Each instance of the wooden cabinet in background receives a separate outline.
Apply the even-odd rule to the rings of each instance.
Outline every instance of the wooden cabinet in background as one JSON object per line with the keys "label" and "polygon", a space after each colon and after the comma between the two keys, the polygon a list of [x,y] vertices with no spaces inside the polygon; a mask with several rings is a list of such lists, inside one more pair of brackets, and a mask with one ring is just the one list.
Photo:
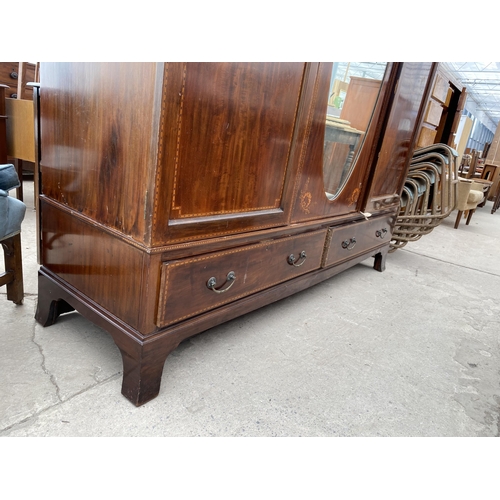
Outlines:
{"label": "wooden cabinet in background", "polygon": [[[8,98],[13,98],[32,99],[33,91],[31,87],[26,85],[27,83],[36,81],[36,64],[32,63],[6,62],[0,62],[0,83],[8,86],[5,95]],[[20,80],[22,85],[21,94],[23,95],[19,95],[18,86]]]}
{"label": "wooden cabinet in background", "polygon": [[405,176],[423,113],[421,102],[427,98],[436,67],[433,63],[388,63],[361,149],[334,198],[326,194],[323,172],[327,107],[332,64],[315,63],[42,63],[40,95],[40,247],[39,296],[36,320],[48,327],[60,314],[75,309],[110,333],[121,352],[124,366],[122,393],[137,406],[157,396],[166,357],[181,341],[214,326],[316,284],[372,256],[375,269],[383,271]]}
{"label": "wooden cabinet in background", "polygon": [[418,148],[440,143],[446,144],[455,149],[458,147],[456,136],[461,116],[466,100],[466,90],[460,83],[456,81],[446,72],[442,66],[438,66],[432,85],[432,89],[426,101],[423,121],[419,133],[416,145]]}
{"label": "wooden cabinet in background", "polygon": [[348,90],[341,112],[340,117],[350,123],[350,126],[361,131],[365,132],[369,123],[380,89],[381,81],[374,79],[356,77],[352,76],[349,83]]}

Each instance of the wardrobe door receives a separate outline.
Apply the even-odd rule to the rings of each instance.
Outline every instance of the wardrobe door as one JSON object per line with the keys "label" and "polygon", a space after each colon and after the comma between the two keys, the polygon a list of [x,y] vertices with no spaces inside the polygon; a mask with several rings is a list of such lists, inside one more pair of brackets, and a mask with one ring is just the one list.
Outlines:
{"label": "wardrobe door", "polygon": [[153,214],[153,246],[214,237],[278,226],[286,224],[290,209],[291,171],[289,164],[294,141],[295,125],[300,106],[305,63],[175,63],[165,65],[160,140],[160,155]]}
{"label": "wardrobe door", "polygon": [[292,217],[292,222],[300,222],[324,217],[354,214],[359,211],[372,166],[375,162],[380,140],[383,133],[386,115],[390,106],[392,91],[396,85],[398,70],[398,63],[352,63],[321,63],[318,67],[309,121],[309,131],[305,153],[299,167],[299,181],[296,192],[296,202]]}
{"label": "wardrobe door", "polygon": [[399,199],[422,119],[428,93],[435,74],[437,63],[423,62],[403,63],[398,79],[398,83],[385,130],[376,165],[373,172],[366,195],[367,202],[362,209],[371,213],[399,205]]}

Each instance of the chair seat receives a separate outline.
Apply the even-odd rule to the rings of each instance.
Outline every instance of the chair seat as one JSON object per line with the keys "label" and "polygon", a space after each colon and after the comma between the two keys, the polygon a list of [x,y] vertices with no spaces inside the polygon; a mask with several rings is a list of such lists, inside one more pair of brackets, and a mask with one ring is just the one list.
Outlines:
{"label": "chair seat", "polygon": [[477,204],[482,201],[484,194],[482,191],[471,190],[469,193],[467,200],[467,204]]}
{"label": "chair seat", "polygon": [[4,196],[0,190],[0,241],[16,234],[21,231],[21,224],[24,219],[26,210],[26,205],[19,200],[8,196]]}
{"label": "chair seat", "polygon": [[2,164],[0,167],[0,190],[8,192],[9,191],[20,186],[20,181],[16,170],[14,164]]}
{"label": "chair seat", "polygon": [[26,210],[26,205],[21,201],[8,195],[8,191],[19,186],[20,182],[15,169],[14,165],[10,164],[0,165],[0,241],[10,237],[20,232],[21,228],[21,224],[24,219]]}

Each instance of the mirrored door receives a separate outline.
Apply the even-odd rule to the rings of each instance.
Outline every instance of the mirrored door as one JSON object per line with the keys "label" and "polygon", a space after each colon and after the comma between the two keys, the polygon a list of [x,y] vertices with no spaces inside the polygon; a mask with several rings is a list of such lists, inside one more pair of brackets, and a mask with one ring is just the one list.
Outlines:
{"label": "mirrored door", "polygon": [[387,66],[385,62],[339,62],[333,63],[327,107],[323,159],[323,176],[325,193],[329,200],[335,200],[346,184],[354,168],[364,143],[367,131],[371,121]]}

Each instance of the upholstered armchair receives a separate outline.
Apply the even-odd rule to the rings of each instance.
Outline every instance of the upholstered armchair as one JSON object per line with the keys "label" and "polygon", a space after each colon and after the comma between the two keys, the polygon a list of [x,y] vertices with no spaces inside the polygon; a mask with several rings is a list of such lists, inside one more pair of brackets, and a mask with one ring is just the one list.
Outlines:
{"label": "upholstered armchair", "polygon": [[466,221],[467,226],[470,222],[471,218],[477,207],[484,199],[484,191],[485,185],[474,180],[458,177],[459,182],[458,187],[457,207],[458,212],[454,227],[456,229],[458,226],[464,212],[469,212]]}
{"label": "upholstered armchair", "polygon": [[7,285],[7,299],[12,301],[17,304],[21,304],[23,300],[24,296],[22,265],[21,242],[20,236],[21,224],[24,218],[26,210],[25,204],[19,200],[10,196],[8,192],[12,189],[19,187],[20,183],[15,167],[11,164],[0,165],[0,242],[4,251],[5,272],[0,273],[0,286]]}

